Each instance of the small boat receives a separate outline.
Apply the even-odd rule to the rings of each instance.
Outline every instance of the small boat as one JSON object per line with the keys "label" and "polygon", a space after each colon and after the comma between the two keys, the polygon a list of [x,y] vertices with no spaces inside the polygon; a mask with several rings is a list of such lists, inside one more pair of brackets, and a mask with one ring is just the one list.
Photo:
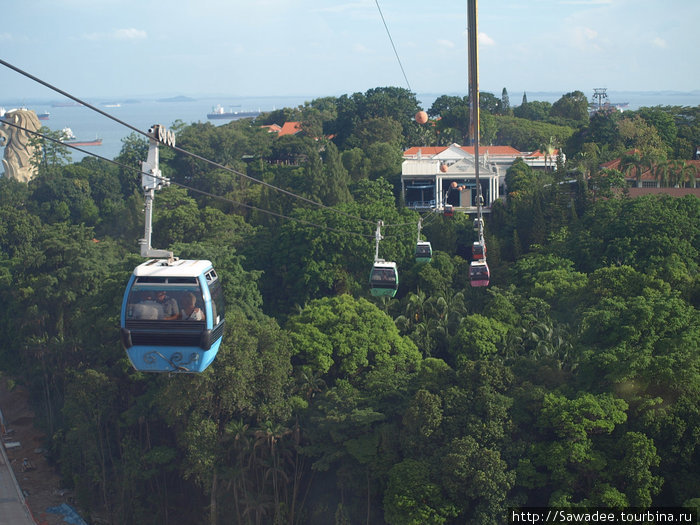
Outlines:
{"label": "small boat", "polygon": [[73,146],[98,146],[102,144],[102,138],[96,138],[93,140],[78,140],[75,136],[70,128],[62,128],[62,143]]}
{"label": "small boat", "polygon": [[207,114],[207,119],[224,119],[233,120],[243,118],[257,117],[262,113],[258,110],[259,111],[225,111],[222,105],[218,105],[212,108],[212,112]]}
{"label": "small boat", "polygon": [[68,101],[64,101],[66,102],[55,102],[50,105],[53,107],[84,107],[83,104],[76,102]]}

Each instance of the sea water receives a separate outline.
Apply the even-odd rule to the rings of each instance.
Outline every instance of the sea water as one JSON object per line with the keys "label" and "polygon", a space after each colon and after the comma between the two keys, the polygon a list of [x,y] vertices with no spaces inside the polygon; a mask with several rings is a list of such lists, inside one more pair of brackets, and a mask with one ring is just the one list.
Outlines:
{"label": "sea water", "polygon": [[[21,101],[0,101],[0,106],[8,110],[24,106],[38,113],[50,112],[49,119],[40,122],[44,126],[57,132],[68,126],[79,141],[102,138],[101,146],[80,146],[82,150],[112,160],[122,151],[123,139],[139,130],[144,133],[156,123],[170,128],[177,120],[187,124],[207,122],[217,126],[231,122],[224,119],[208,120],[207,115],[216,105],[220,105],[227,111],[257,111],[266,112],[284,108],[295,108],[320,96],[272,96],[267,97],[242,97],[167,99],[144,99],[104,100],[84,99],[84,101],[127,125],[122,124],[88,107],[76,105],[56,106],[55,100]],[[700,90],[688,93],[676,92],[622,92],[608,91],[608,100],[612,103],[628,103],[627,110],[633,110],[646,106],[700,106]],[[538,100],[554,103],[564,94],[556,92],[534,92],[526,92],[528,102]],[[421,108],[428,109],[441,94],[433,93],[416,94]],[[510,105],[514,107],[520,105],[523,96],[521,92],[509,92]],[[85,157],[86,153],[71,149],[71,161],[76,162]],[[449,95],[465,96],[458,93],[445,93]],[[500,99],[500,91],[495,94]],[[64,102],[73,102],[65,98]],[[5,152],[0,147],[0,154]],[[592,96],[587,97],[592,102]]]}

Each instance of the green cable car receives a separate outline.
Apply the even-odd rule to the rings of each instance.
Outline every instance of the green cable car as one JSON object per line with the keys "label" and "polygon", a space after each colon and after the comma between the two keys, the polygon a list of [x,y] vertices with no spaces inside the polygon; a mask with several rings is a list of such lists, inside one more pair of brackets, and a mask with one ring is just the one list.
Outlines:
{"label": "green cable car", "polygon": [[388,297],[394,297],[398,289],[399,281],[397,267],[395,262],[389,262],[379,259],[373,265],[369,281],[371,295],[377,297],[387,296]]}
{"label": "green cable car", "polygon": [[432,254],[432,249],[430,241],[418,241],[416,245],[415,254],[415,258],[416,262],[423,263],[427,263],[431,262]]}

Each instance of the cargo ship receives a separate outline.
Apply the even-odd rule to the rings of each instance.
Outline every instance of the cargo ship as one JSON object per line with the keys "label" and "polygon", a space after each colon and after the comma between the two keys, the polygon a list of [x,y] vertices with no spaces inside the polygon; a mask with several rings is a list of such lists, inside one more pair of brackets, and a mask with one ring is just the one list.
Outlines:
{"label": "cargo ship", "polygon": [[93,140],[78,140],[75,136],[70,128],[63,128],[62,133],[62,142],[67,145],[74,146],[98,146],[102,144],[102,138],[96,138]]}
{"label": "cargo ship", "polygon": [[39,120],[49,120],[50,116],[50,113],[48,112],[44,112],[46,113],[37,113],[37,116]]}
{"label": "cargo ship", "polygon": [[218,105],[212,108],[212,112],[207,114],[207,119],[224,119],[233,120],[243,118],[248,118],[260,116],[261,112],[259,111],[225,111],[221,105]]}

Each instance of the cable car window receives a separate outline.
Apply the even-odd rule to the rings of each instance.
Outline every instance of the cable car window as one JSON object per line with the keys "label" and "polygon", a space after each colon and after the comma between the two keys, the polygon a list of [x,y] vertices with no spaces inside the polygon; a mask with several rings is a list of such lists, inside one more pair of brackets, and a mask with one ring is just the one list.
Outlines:
{"label": "cable car window", "polygon": [[209,287],[212,300],[213,326],[215,327],[224,320],[224,309],[223,292],[221,282],[217,279],[210,283]]}
{"label": "cable car window", "polygon": [[372,270],[371,282],[374,284],[382,284],[395,283],[396,279],[395,273],[393,269],[387,268],[376,268]]}
{"label": "cable car window", "polygon": [[[135,320],[167,321],[176,320],[204,321],[204,303],[201,290],[196,280],[192,283],[163,283],[162,281],[144,282],[139,277],[132,287],[127,300],[126,321]],[[149,280],[163,278],[145,278]]]}

